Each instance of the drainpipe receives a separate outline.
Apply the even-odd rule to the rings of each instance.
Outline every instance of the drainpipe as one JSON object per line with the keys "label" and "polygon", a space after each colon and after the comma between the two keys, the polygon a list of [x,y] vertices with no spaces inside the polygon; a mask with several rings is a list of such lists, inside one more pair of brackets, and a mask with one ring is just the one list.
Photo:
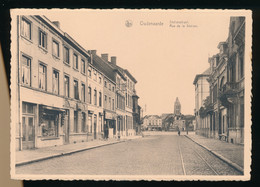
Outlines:
{"label": "drainpipe", "polygon": [[19,53],[20,55],[19,50],[19,16],[17,16],[17,89],[18,105],[18,110],[17,114],[18,116],[18,120],[19,136],[19,151],[23,150],[22,149],[22,135],[20,116],[20,77],[19,70],[20,72],[19,60],[20,62]]}

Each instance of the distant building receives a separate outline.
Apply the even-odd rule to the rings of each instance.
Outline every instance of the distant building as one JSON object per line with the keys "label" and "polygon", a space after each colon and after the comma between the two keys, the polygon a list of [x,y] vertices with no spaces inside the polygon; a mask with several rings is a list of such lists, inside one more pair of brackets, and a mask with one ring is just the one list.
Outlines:
{"label": "distant building", "polygon": [[143,126],[142,124],[144,130],[162,130],[162,120],[160,116],[156,115],[146,115],[144,118],[143,122]]}
{"label": "distant building", "polygon": [[204,119],[202,118],[205,118],[198,114],[200,110],[203,106],[206,98],[209,97],[209,84],[208,80],[210,75],[211,69],[212,68],[208,68],[207,70],[200,74],[198,74],[196,75],[194,80],[193,83],[195,87],[195,107],[194,112],[195,116],[196,124],[195,128],[199,134],[206,133],[207,131],[207,127],[203,126],[202,125]]}
{"label": "distant building", "polygon": [[179,100],[177,96],[175,103],[174,104],[174,113],[176,116],[181,115],[181,105]]}

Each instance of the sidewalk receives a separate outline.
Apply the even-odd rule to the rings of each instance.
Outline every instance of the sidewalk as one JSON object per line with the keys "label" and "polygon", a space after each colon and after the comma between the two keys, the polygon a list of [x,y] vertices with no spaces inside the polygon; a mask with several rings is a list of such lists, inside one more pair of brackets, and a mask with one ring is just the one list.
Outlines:
{"label": "sidewalk", "polygon": [[140,138],[143,136],[127,136],[129,137],[124,137],[120,138],[120,140],[115,139],[101,140],[96,140],[94,141],[71,144],[62,145],[58,146],[47,147],[36,149],[26,150],[20,151],[16,151],[16,156],[15,154],[16,160],[16,166],[19,166],[27,164],[44,160],[57,157],[71,154],[87,150],[104,146],[109,145],[115,144],[127,141],[134,139]]}
{"label": "sidewalk", "polygon": [[243,172],[244,162],[244,146],[242,145],[233,144],[215,139],[203,137],[203,136],[196,135],[194,134],[195,135],[191,135],[185,136],[206,149],[222,160],[226,162],[234,167],[238,170],[242,172]]}

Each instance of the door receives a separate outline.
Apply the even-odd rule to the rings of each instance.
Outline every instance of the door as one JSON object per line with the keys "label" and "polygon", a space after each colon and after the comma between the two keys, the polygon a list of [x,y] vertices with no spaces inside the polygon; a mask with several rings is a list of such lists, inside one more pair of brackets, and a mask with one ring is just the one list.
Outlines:
{"label": "door", "polygon": [[96,131],[97,125],[97,118],[98,117],[94,116],[94,139],[98,138],[97,137]]}
{"label": "door", "polygon": [[22,140],[22,148],[25,149],[31,149],[35,147],[35,141],[34,124],[34,117],[32,116],[23,116],[22,119],[22,127],[23,131],[22,129],[23,134],[21,135],[23,135]]}

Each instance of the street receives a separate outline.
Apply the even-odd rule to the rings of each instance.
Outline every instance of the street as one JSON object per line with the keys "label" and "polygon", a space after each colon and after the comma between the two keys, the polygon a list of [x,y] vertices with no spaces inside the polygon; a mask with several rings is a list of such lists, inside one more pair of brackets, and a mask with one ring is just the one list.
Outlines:
{"label": "street", "polygon": [[64,174],[87,175],[242,175],[240,173],[186,137],[174,134],[172,135],[155,135],[116,144],[77,153],[34,163],[22,166],[16,167],[16,174],[37,174],[60,175]]}

